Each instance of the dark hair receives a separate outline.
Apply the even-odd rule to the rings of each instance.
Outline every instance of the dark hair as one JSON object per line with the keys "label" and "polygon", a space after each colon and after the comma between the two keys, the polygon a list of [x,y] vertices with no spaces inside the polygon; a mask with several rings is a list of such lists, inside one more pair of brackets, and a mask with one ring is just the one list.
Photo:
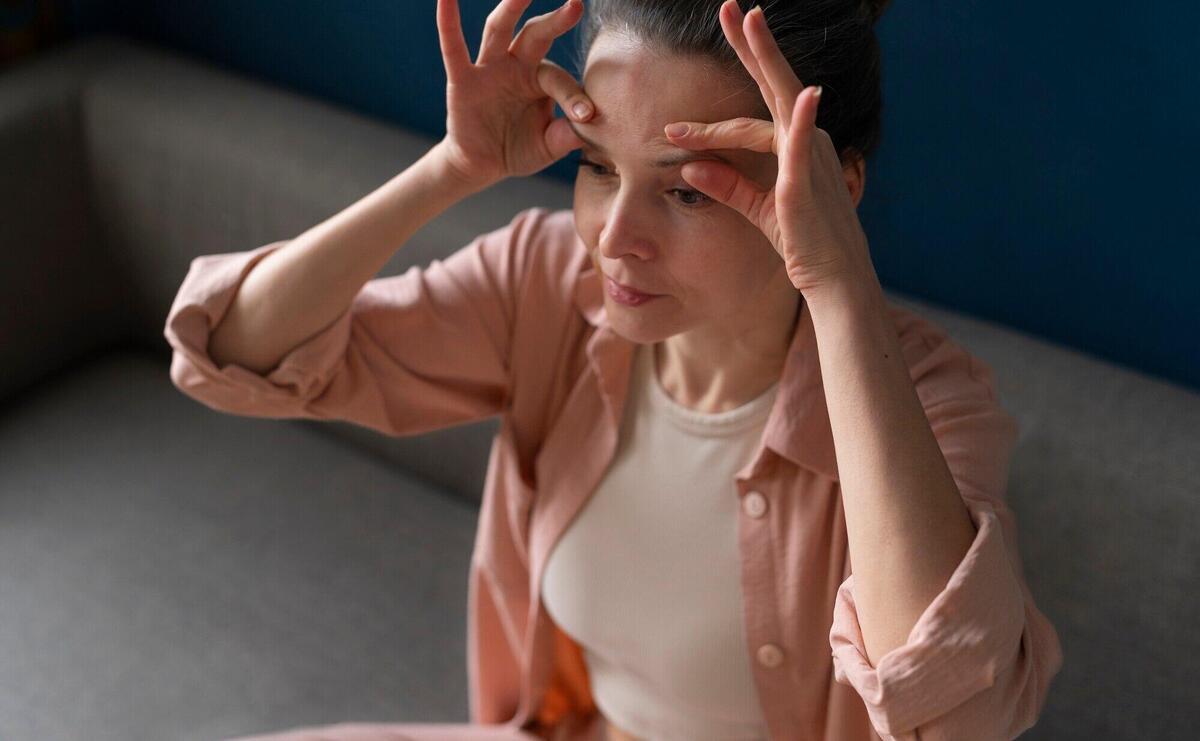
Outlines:
{"label": "dark hair", "polygon": [[[875,151],[881,139],[882,100],[880,50],[873,26],[890,0],[737,0],[743,13],[760,4],[774,38],[799,79],[806,85],[822,84],[823,92],[816,125],[828,133],[843,162],[852,149],[865,159]],[[589,0],[576,37],[575,64],[581,76],[591,47],[601,30],[619,30],[649,44],[660,53],[696,56],[713,63],[732,80],[757,87],[725,37],[717,15],[722,0]],[[759,95],[761,105],[755,116],[770,120],[770,112]]]}

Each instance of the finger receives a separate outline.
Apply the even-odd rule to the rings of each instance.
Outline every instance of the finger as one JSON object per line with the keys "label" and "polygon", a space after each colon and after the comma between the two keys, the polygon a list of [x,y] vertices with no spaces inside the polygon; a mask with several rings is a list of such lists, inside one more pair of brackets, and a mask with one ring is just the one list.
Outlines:
{"label": "finger", "polygon": [[688,131],[680,135],[673,135],[663,130],[670,141],[680,147],[691,149],[734,149],[743,148],[758,152],[772,152],[774,140],[774,124],[768,121],[747,117],[743,117],[711,123],[689,122],[676,122],[688,125]]}
{"label": "finger", "polygon": [[[587,121],[595,111],[594,105],[570,72],[550,60],[543,59],[538,63],[537,78],[538,84],[544,93],[555,101],[569,117],[577,121]],[[577,106],[584,106],[584,111],[577,110]]]}
{"label": "finger", "polygon": [[728,0],[719,8],[719,18],[727,39],[744,66],[756,82],[774,120],[779,122],[779,116],[775,102],[775,98],[747,41],[742,28],[744,17],[735,0]]}
{"label": "finger", "polygon": [[806,202],[810,194],[813,138],[821,90],[821,86],[808,86],[797,96],[792,115],[793,126],[789,131],[785,145],[785,151],[781,158],[781,192],[787,191],[785,198],[790,201]]}
{"label": "finger", "polygon": [[436,19],[440,46],[448,81],[456,81],[464,70],[471,65],[469,51],[462,29],[457,0],[437,0]]}
{"label": "finger", "polygon": [[479,55],[477,61],[492,58],[506,53],[513,37],[513,32],[517,22],[532,0],[500,0],[496,7],[490,12],[485,22]]}
{"label": "finger", "polygon": [[550,124],[545,129],[543,138],[547,153],[552,161],[556,161],[572,150],[581,147],[583,143],[570,127],[566,119],[559,117],[554,117]]}
{"label": "finger", "polygon": [[527,21],[509,47],[509,52],[521,60],[534,65],[546,55],[556,38],[565,33],[578,22],[582,16],[583,0],[567,0],[564,4],[553,11],[534,17]]}
{"label": "finger", "polygon": [[732,208],[748,218],[755,224],[759,223],[759,216],[764,206],[773,195],[771,190],[763,190],[752,181],[727,164],[708,160],[687,162],[680,170],[681,176],[694,187],[719,202]]}
{"label": "finger", "polygon": [[796,97],[804,86],[797,77],[778,46],[768,26],[761,6],[757,6],[747,13],[743,26],[747,39],[760,65],[768,84],[777,98],[776,105],[785,118],[780,123],[786,128],[790,125],[790,117]]}

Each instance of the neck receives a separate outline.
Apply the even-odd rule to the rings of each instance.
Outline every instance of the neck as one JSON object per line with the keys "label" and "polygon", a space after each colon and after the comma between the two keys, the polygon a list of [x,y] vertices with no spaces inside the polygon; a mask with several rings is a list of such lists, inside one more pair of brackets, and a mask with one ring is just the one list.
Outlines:
{"label": "neck", "polygon": [[708,326],[686,331],[654,344],[655,369],[659,384],[668,395],[679,404],[702,412],[715,413],[736,408],[758,397],[780,378],[803,306],[803,296],[797,291],[790,298],[790,314],[786,309],[774,314],[783,320],[774,322],[760,322],[749,330],[731,332]]}

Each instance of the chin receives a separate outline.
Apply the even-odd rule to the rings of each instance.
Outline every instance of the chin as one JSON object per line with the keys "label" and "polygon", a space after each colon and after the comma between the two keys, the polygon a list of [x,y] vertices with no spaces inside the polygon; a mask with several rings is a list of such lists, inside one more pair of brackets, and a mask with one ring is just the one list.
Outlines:
{"label": "chin", "polygon": [[627,340],[639,344],[653,344],[661,341],[677,333],[672,331],[660,321],[638,315],[641,309],[622,306],[606,299],[605,305],[610,325],[615,333]]}

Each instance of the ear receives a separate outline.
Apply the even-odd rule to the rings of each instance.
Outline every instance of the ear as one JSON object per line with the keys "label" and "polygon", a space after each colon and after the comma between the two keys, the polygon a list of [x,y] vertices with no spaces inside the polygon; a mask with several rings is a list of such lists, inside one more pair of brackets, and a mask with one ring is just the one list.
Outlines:
{"label": "ear", "polygon": [[857,208],[862,198],[865,187],[866,173],[865,161],[861,154],[854,149],[850,149],[843,165],[843,173],[854,207]]}

